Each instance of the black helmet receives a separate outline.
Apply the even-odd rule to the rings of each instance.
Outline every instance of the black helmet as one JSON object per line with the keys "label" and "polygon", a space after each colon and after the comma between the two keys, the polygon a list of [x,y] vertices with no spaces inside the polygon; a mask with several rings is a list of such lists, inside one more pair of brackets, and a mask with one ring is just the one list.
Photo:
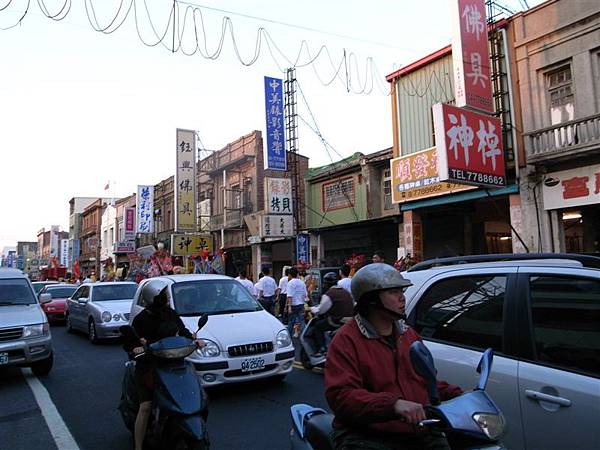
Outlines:
{"label": "black helmet", "polygon": [[323,280],[325,282],[332,283],[336,284],[338,280],[338,276],[335,272],[331,271],[333,272],[329,272],[324,275]]}
{"label": "black helmet", "polygon": [[158,279],[152,279],[144,284],[141,294],[142,299],[143,303],[146,307],[151,307],[154,303],[155,298],[160,295],[166,292],[168,286],[166,282],[162,280]]}

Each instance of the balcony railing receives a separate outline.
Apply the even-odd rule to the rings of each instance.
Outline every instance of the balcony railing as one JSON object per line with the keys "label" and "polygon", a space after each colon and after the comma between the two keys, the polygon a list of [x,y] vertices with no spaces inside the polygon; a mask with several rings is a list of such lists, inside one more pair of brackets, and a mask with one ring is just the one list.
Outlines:
{"label": "balcony railing", "polygon": [[600,151],[600,113],[592,116],[566,122],[525,134],[526,140],[527,163],[535,163],[543,160],[556,159],[573,156],[596,148]]}
{"label": "balcony railing", "polygon": [[225,229],[238,228],[243,225],[243,215],[241,210],[227,210],[225,217],[225,222],[223,214],[213,215],[210,217],[210,221],[209,225],[210,231],[217,231],[221,229]]}

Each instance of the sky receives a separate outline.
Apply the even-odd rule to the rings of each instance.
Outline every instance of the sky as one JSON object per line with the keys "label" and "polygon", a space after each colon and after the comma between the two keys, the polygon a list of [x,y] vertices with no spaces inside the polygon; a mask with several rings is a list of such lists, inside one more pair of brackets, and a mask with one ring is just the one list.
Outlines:
{"label": "sky", "polygon": [[[303,40],[307,45],[299,58],[302,63],[315,56],[322,45],[327,45],[331,59],[323,51],[314,63],[297,69],[296,77],[305,99],[298,95],[300,153],[309,157],[311,167],[327,164],[358,151],[367,154],[392,146],[390,97],[385,75],[450,43],[451,25],[448,18],[449,0],[297,0],[201,0],[195,18],[200,47],[204,49],[203,22],[208,54],[218,49],[224,16],[230,17],[220,57],[212,59],[170,51],[161,44],[151,47],[143,44],[157,42],[152,26],[161,37],[168,23],[172,2],[166,0],[136,0],[120,28],[108,35],[94,30],[83,5],[94,6],[98,29],[109,25],[122,0],[74,0],[63,21],[45,17],[39,5],[45,6],[49,16],[60,11],[65,0],[32,1],[20,25],[8,30],[0,30],[0,171],[3,187],[0,197],[0,248],[16,245],[17,240],[36,241],[37,231],[55,224],[68,231],[70,198],[80,196],[125,196],[135,192],[137,184],[154,184],[175,173],[175,128],[197,129],[203,148],[215,150],[256,129],[264,131],[263,76],[283,77],[282,71],[294,61]],[[28,0],[12,0],[0,14],[0,29],[18,23]],[[196,48],[193,20],[188,13],[181,46],[188,54]],[[235,55],[234,41],[242,59],[248,62],[255,53],[258,28],[268,31],[269,41],[262,32],[260,55],[252,65],[244,66]],[[340,73],[349,72],[352,82],[349,91],[342,75],[327,86],[346,50],[348,58]],[[327,151],[312,128],[317,128],[335,150]],[[508,6],[518,10],[524,0],[502,0]],[[170,49],[173,35],[168,29],[164,43]],[[179,25],[184,23],[185,4],[179,9]],[[367,72],[366,90],[369,94],[360,94]],[[125,12],[132,0],[123,0]],[[530,7],[541,2],[529,0]]]}

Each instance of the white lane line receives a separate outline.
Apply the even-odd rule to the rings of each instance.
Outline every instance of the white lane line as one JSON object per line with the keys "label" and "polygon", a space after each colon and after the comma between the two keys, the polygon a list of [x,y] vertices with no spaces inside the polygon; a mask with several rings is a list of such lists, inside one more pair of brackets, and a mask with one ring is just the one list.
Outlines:
{"label": "white lane line", "polygon": [[33,374],[30,369],[21,369],[23,375],[32,391],[37,402],[51,434],[59,450],[80,450],[76,442],[52,401],[48,392],[41,382]]}

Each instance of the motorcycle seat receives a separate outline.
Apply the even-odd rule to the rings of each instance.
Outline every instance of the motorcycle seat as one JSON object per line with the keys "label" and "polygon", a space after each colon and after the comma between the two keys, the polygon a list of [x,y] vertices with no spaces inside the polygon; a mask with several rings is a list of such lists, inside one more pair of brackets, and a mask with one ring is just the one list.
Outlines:
{"label": "motorcycle seat", "polygon": [[315,450],[333,450],[333,446],[330,435],[333,428],[332,429],[333,414],[319,414],[312,416],[306,425],[305,434],[307,440]]}

